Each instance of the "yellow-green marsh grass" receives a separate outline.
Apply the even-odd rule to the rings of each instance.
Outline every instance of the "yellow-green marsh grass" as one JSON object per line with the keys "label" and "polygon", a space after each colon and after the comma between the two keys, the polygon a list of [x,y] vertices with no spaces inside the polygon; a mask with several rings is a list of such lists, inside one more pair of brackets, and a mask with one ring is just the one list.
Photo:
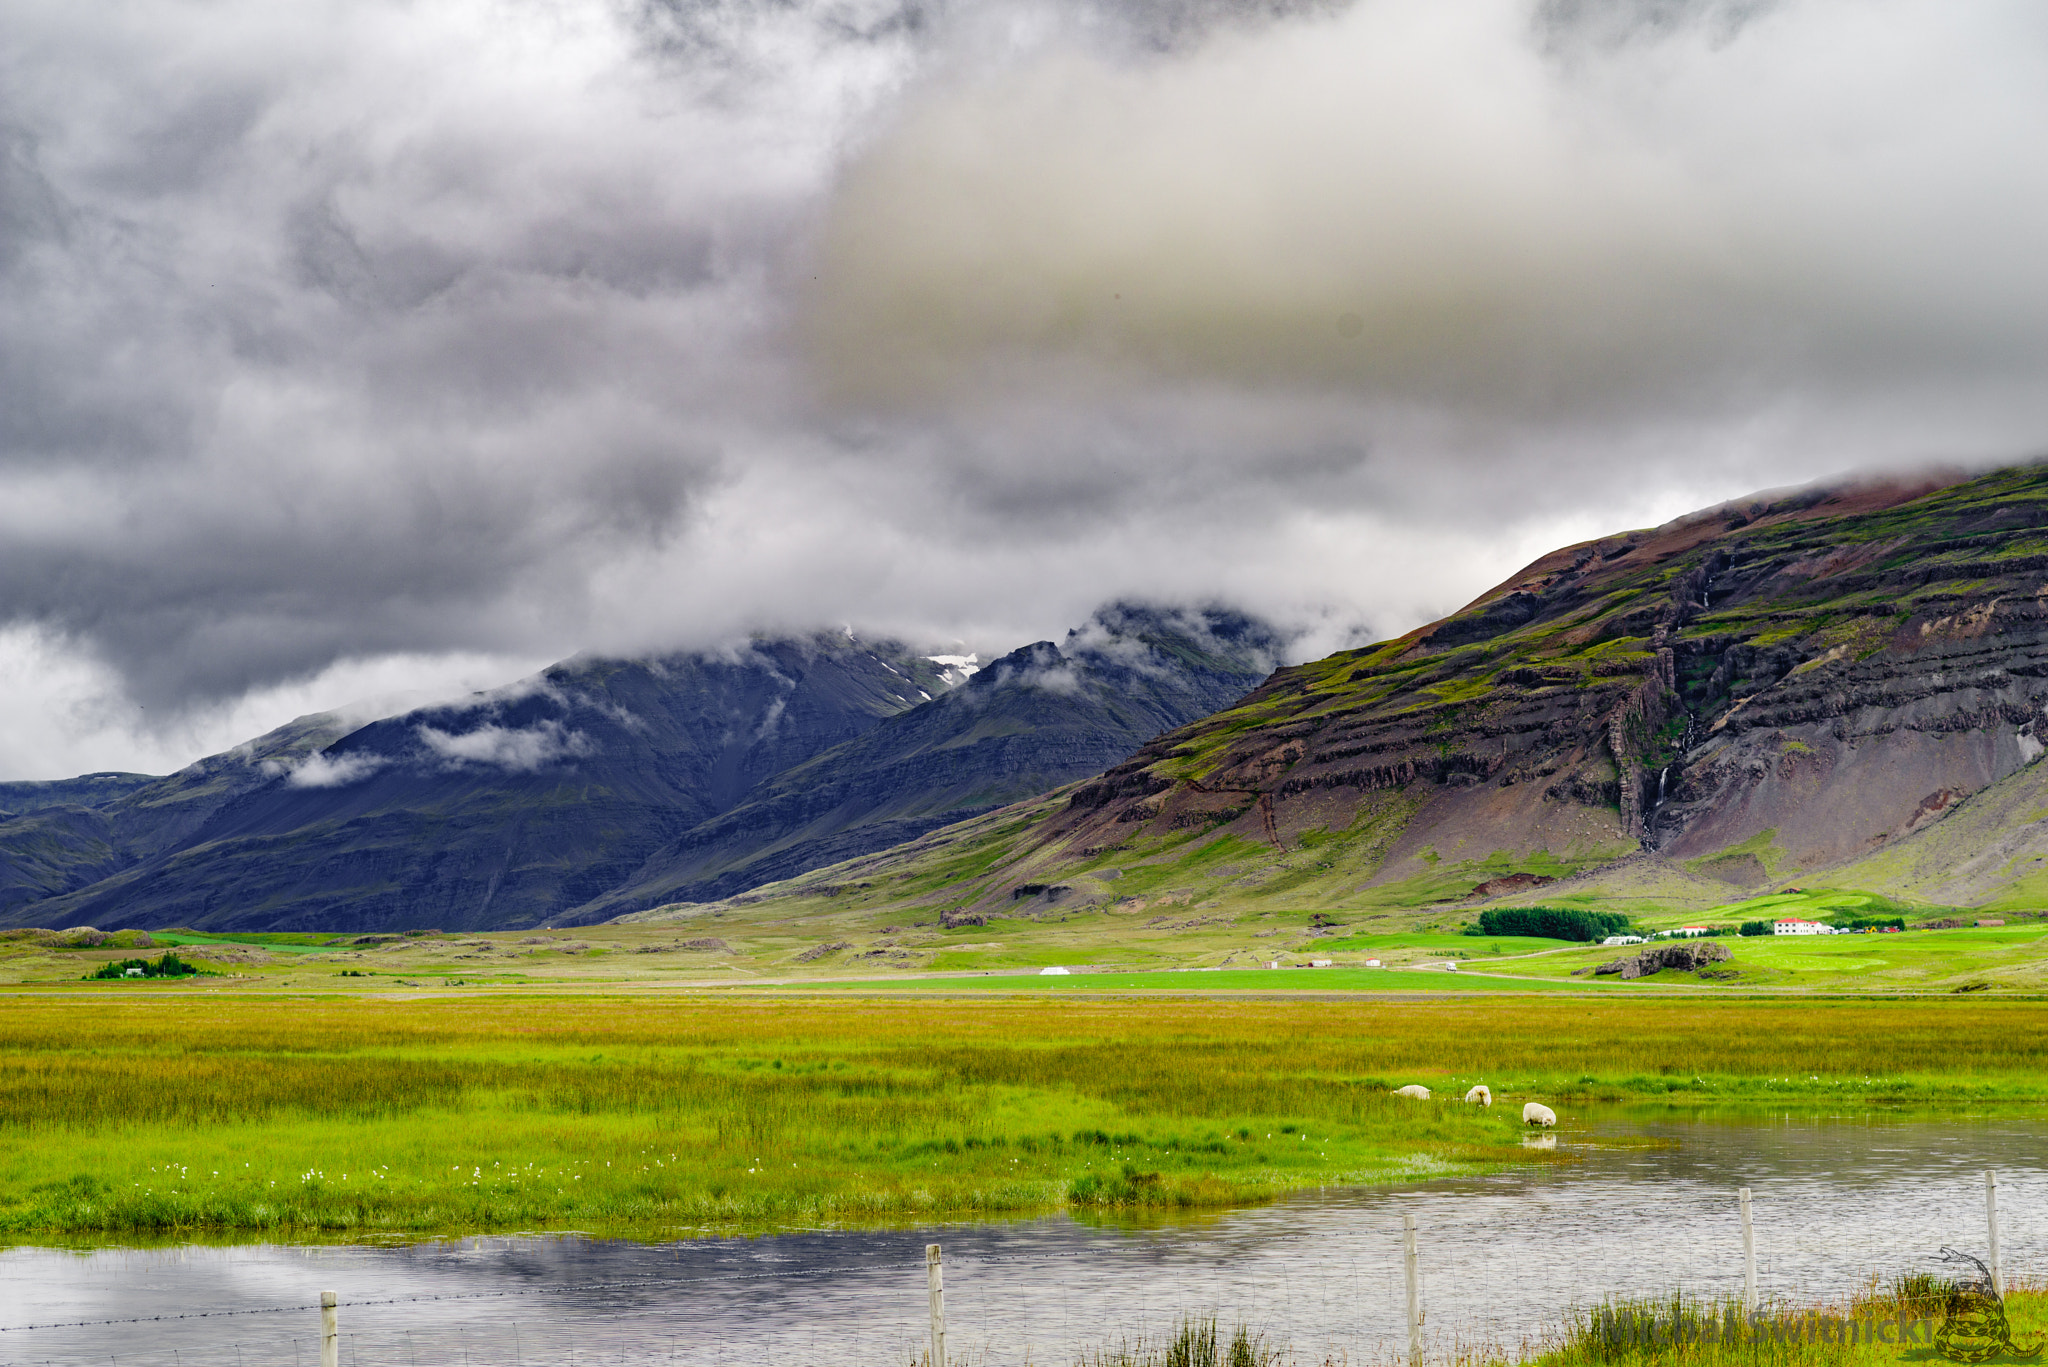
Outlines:
{"label": "yellow-green marsh grass", "polygon": [[[2048,1339],[2048,1293],[2039,1285],[2010,1288],[2001,1306],[2005,1322],[1998,1334],[1986,1336],[1981,1297],[1967,1296],[1951,1304],[1947,1286],[1925,1277],[1884,1289],[1873,1287],[1841,1304],[1772,1305],[1747,1318],[1738,1305],[1671,1300],[1610,1305],[1575,1317],[1558,1343],[1539,1353],[1517,1355],[1534,1367],[1735,1367],[1886,1367],[1898,1363],[1945,1363],[1940,1347],[1943,1322],[1954,1318],[1953,1342],[1967,1352],[1984,1353],[1959,1360],[1998,1363],[2040,1360],[2026,1353]],[[2005,1336],[2019,1354],[1994,1341]]]}
{"label": "yellow-green marsh grass", "polygon": [[[1317,1001],[744,998],[497,995],[401,1001],[357,998],[0,997],[0,1227],[19,1236],[100,1231],[438,1232],[517,1228],[648,1229],[938,1217],[1079,1207],[1197,1207],[1252,1201],[1300,1187],[1390,1181],[1544,1158],[1517,1145],[1521,1098],[1654,1097],[1667,1102],[1992,1103],[2048,1096],[2048,1007],[2018,1002],[1837,1003],[1461,1000],[1414,1004]],[[1488,1112],[1456,1101],[1472,1081],[1489,1082],[1501,1103]],[[1438,1090],[1431,1103],[1391,1098],[1388,1088],[1416,1081]]]}

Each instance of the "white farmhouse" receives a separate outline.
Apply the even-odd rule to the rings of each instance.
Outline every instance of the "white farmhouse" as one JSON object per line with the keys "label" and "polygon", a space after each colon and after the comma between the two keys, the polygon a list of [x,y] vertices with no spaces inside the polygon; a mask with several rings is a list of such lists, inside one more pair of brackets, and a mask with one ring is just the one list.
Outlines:
{"label": "white farmhouse", "polygon": [[1797,919],[1786,919],[1773,922],[1773,934],[1781,936],[1786,935],[1830,935],[1836,933],[1835,928],[1824,923]]}

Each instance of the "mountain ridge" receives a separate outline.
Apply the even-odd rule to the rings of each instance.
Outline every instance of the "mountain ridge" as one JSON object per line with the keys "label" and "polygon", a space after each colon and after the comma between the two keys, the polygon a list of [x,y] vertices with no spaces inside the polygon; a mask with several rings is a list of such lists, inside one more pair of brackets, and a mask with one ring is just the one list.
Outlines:
{"label": "mountain ridge", "polygon": [[[1550,895],[1552,881],[1573,880],[1587,903],[1624,898],[1622,868],[1738,898],[1847,867],[1927,830],[2039,759],[2048,718],[2048,472],[2037,464],[1968,478],[1955,474],[1778,491],[1550,552],[1460,610],[1401,637],[1281,670],[1233,706],[1160,737],[1102,775],[889,854],[756,892],[801,899],[808,883],[861,881],[875,899],[936,908],[943,917],[1008,915],[1023,887],[1066,886],[1079,901],[1107,907],[1167,891],[1195,904],[1317,905],[1368,915]],[[940,866],[974,868],[972,877],[938,878]]]}
{"label": "mountain ridge", "polygon": [[642,876],[577,915],[641,908],[675,900],[706,901],[786,875],[791,863],[814,868],[850,836],[865,853],[1096,772],[1179,721],[1224,707],[1264,677],[1282,642],[1270,628],[1242,614],[1216,608],[1169,615],[1121,603],[1107,606],[1061,645],[1042,640],[995,659],[958,687],[766,781],[751,798],[687,833],[651,858]]}
{"label": "mountain ridge", "polygon": [[[575,658],[504,688],[362,724],[319,713],[164,777],[114,785],[100,804],[55,803],[0,821],[0,923],[305,930],[479,929],[586,922],[670,896],[632,889],[667,844],[732,810],[773,780],[974,682],[957,658],[924,656],[899,642],[862,642],[850,632],[758,640],[727,651],[630,660]],[[843,803],[839,821],[789,849],[726,850],[725,888],[744,887],[824,860],[886,846],[974,810],[1098,769],[1164,728],[1227,703],[1266,672],[1249,658],[1271,641],[1242,618],[1246,658],[1214,666],[1200,681],[1158,644],[1169,638],[1189,647],[1224,616],[1111,605],[1087,627],[1103,636],[1097,655],[1068,660],[1052,645],[1043,678],[1023,689],[1006,662],[973,695],[1008,699],[1006,708],[982,708],[1008,731],[948,754],[949,773],[927,776],[921,804]],[[1154,674],[1190,683],[1177,691],[1154,681],[1152,710],[1103,707],[1081,677],[1121,648],[1152,652]],[[857,770],[866,751],[850,750],[837,763]],[[803,796],[785,782],[784,803]],[[776,862],[748,872],[765,852]],[[812,769],[811,784],[836,778]]]}

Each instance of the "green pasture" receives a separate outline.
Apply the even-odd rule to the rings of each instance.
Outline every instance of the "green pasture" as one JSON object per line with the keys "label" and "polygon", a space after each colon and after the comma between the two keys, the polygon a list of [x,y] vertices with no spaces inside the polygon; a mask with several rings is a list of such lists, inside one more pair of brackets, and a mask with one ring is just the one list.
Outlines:
{"label": "green pasture", "polygon": [[329,953],[348,946],[350,936],[284,932],[255,932],[244,934],[215,934],[185,931],[150,931],[151,938],[159,944],[170,946],[206,945],[211,944],[256,946],[270,951],[288,953]]}
{"label": "green pasture", "polygon": [[1541,978],[1495,977],[1480,971],[1413,970],[1332,966],[1327,968],[1237,969],[1120,972],[1088,970],[1053,976],[1008,973],[973,976],[924,976],[879,982],[850,980],[817,983],[818,989],[873,990],[1107,993],[1135,991],[1196,992],[1225,991],[1279,992],[1473,992],[1585,990],[1615,986],[1651,986],[1646,982],[1625,984],[1602,977],[1596,984]]}
{"label": "green pasture", "polygon": [[1523,936],[1479,936],[1451,933],[1417,931],[1413,932],[1378,932],[1322,937],[1305,944],[1304,951],[1356,951],[1367,954],[1377,950],[1421,949],[1465,956],[1492,954],[1522,954],[1576,947],[1575,941]]}
{"label": "green pasture", "polygon": [[[15,1237],[344,1237],[515,1229],[604,1229],[632,1235],[1085,1209],[1206,1208],[1263,1200],[1299,1187],[1397,1182],[1565,1158],[1519,1144],[1522,1100],[1551,1103],[1572,1128],[1583,1106],[1619,1102],[1721,1107],[1981,1108],[2048,1101],[2048,1005],[1967,997],[1913,1002],[1809,1003],[1618,990],[1560,998],[1477,989],[1406,1001],[1357,996],[1203,998],[1169,993],[908,995],[538,994],[518,992],[402,998],[175,993],[0,996],[0,1231]],[[1495,1091],[1491,1110],[1458,1101],[1478,1081]],[[1409,1082],[1433,1089],[1430,1102],[1391,1096]],[[1263,975],[1315,981],[1327,970]]]}
{"label": "green pasture", "polygon": [[[1822,936],[1721,937],[1712,942],[1730,949],[1732,960],[1713,968],[1730,976],[1707,980],[1712,987],[1868,991],[1955,992],[2048,990],[2048,926],[2031,923],[2020,926]],[[1591,946],[1514,961],[1510,972],[1562,980],[1641,947],[1620,949]],[[1665,973],[1641,981],[1701,981],[1693,975]]]}

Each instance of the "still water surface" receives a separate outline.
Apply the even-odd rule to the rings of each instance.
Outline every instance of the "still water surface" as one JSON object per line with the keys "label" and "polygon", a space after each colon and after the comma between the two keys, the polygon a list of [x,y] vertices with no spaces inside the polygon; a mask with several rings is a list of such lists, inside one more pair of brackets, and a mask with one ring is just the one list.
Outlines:
{"label": "still water surface", "polygon": [[1399,1218],[1418,1216],[1428,1336],[1440,1348],[1491,1341],[1510,1349],[1555,1327],[1562,1313],[1611,1293],[1738,1293],[1742,1282],[1736,1188],[1752,1187],[1763,1293],[1801,1301],[1849,1293],[1872,1276],[1927,1269],[1945,1243],[1985,1255],[1984,1169],[1997,1169],[2006,1275],[2048,1278],[2048,1120],[2033,1116],[1952,1122],[1795,1118],[1691,1119],[1618,1112],[1577,1122],[1560,1140],[1573,1163],[1410,1188],[1312,1193],[1271,1206],[1146,1227],[1081,1224],[1063,1217],[913,1230],[819,1231],[648,1244],[555,1237],[494,1238],[397,1246],[0,1251],[0,1363],[317,1364],[318,1311],[308,1308],[324,1288],[340,1293],[344,1365],[449,1363],[906,1364],[923,1349],[928,1321],[923,1245],[944,1245],[949,1360],[973,1364],[1064,1364],[1127,1335],[1159,1333],[1188,1312],[1251,1324],[1304,1363],[1389,1361],[1406,1349]]}

